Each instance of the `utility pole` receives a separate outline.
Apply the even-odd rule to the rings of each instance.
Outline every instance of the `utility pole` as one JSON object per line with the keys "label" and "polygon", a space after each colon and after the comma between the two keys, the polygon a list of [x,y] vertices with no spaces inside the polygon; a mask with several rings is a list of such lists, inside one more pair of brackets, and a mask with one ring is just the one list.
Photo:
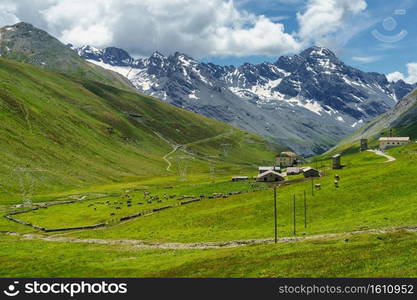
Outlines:
{"label": "utility pole", "polygon": [[296,197],[294,193],[293,198],[293,207],[294,211],[293,209],[294,223],[294,237],[296,234]]}
{"label": "utility pole", "polygon": [[278,239],[277,224],[277,202],[276,189],[276,185],[274,185],[274,220],[275,236],[275,244],[276,244]]}
{"label": "utility pole", "polygon": [[311,177],[311,191],[313,198],[314,196],[314,177]]}
{"label": "utility pole", "polygon": [[305,228],[307,228],[307,209],[306,196],[306,192],[304,189],[304,219],[305,223],[304,221]]}

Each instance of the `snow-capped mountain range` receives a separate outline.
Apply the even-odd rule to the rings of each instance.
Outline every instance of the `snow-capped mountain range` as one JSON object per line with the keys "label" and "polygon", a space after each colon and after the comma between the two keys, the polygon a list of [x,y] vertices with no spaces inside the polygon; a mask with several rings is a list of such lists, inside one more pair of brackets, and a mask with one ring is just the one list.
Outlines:
{"label": "snow-capped mountain range", "polygon": [[201,63],[182,53],[166,56],[156,52],[148,58],[133,59],[125,50],[112,47],[100,49],[88,46],[74,48],[78,55],[90,62],[123,75],[141,92],[155,97],[179,107],[223,121],[264,136],[268,136],[304,155],[310,155],[323,152],[342,138],[359,128],[364,124],[393,107],[398,101],[417,86],[400,81],[395,83],[389,82],[384,74],[364,72],[346,65],[335,56],[329,49],[318,47],[309,48],[298,55],[281,57],[274,63],[263,63],[257,65],[246,63],[239,67],[231,66],[221,66],[210,63]]}

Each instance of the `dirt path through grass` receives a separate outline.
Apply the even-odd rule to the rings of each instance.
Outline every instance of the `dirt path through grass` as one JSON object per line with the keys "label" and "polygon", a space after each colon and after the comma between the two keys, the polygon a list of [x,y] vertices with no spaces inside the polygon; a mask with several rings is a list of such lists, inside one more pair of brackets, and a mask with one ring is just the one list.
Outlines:
{"label": "dirt path through grass", "polygon": [[[220,242],[183,243],[155,243],[137,240],[130,240],[126,239],[118,240],[88,239],[84,239],[58,236],[47,236],[36,234],[24,234],[13,232],[1,232],[4,234],[21,237],[22,239],[29,240],[39,240],[51,242],[79,243],[113,245],[123,245],[132,246],[142,250],[179,250],[208,249],[231,248],[250,245],[263,244],[270,244],[274,242],[273,238],[263,239],[239,240]],[[417,226],[408,226],[406,227],[395,227],[383,229],[377,229],[363,230],[350,232],[334,233],[297,237],[285,237],[279,238],[278,243],[286,243],[313,240],[324,240],[326,239],[348,237],[353,235],[368,234],[379,234],[390,233],[398,231],[417,232]]]}
{"label": "dirt path through grass", "polygon": [[383,152],[379,150],[366,150],[369,152],[376,153],[374,154],[382,156],[388,159],[385,163],[388,163],[396,161],[396,158],[392,156],[388,155]]}
{"label": "dirt path through grass", "polygon": [[172,165],[172,164],[168,158],[168,156],[169,156],[177,151],[181,146],[177,145],[171,145],[173,146],[173,150],[168,153],[164,156],[162,158],[165,162],[166,160],[167,166],[166,171],[170,172],[171,171],[170,169]]}
{"label": "dirt path through grass", "polygon": [[163,137],[163,136],[158,133],[154,131],[155,134],[173,147],[173,150],[168,153],[161,158],[167,163],[167,168],[165,169],[169,172],[171,171],[170,169],[172,165],[171,161],[167,158],[171,155],[177,151],[178,149],[183,148],[183,151],[188,153],[186,149],[186,146],[190,145],[199,144],[197,143],[207,142],[218,138],[224,136],[232,135],[234,131],[231,128],[230,132],[223,133],[212,137],[202,139],[186,144],[182,145],[176,144]]}

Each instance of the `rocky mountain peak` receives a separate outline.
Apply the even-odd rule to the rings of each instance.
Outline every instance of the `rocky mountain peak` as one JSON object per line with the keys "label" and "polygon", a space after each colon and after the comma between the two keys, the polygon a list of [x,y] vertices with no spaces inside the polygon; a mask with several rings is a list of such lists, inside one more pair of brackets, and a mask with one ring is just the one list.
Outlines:
{"label": "rocky mountain peak", "polygon": [[20,40],[31,41],[35,43],[48,43],[52,41],[59,42],[47,32],[35,27],[31,24],[23,22],[19,23],[1,28],[3,32],[2,37],[3,38],[14,40]]}
{"label": "rocky mountain peak", "polygon": [[127,52],[119,48],[113,47],[108,47],[104,49],[103,54],[103,62],[115,66],[130,66],[131,64],[134,60]]}
{"label": "rocky mountain peak", "polygon": [[26,31],[31,31],[33,30],[38,31],[42,31],[31,24],[29,23],[24,22],[20,22],[13,25],[5,27],[8,28],[14,28],[18,30],[23,32]]}
{"label": "rocky mountain peak", "polygon": [[155,51],[155,53],[154,51],[150,57],[150,59],[161,60],[165,59],[166,57],[161,53],[157,51]]}
{"label": "rocky mountain peak", "polygon": [[[389,83],[383,74],[365,72],[345,65],[331,50],[320,47],[311,47],[297,55],[281,57],[274,63],[267,62],[259,64],[246,63],[239,66],[222,66],[211,63],[201,63],[183,53],[177,52],[167,57],[158,52],[153,53],[150,57],[137,60],[130,63],[129,78],[139,91],[161,99],[175,105],[222,121],[229,122],[244,129],[252,131],[258,134],[270,136],[289,146],[299,153],[308,155],[326,150],[332,143],[357,129],[368,121],[386,111],[395,105],[400,97],[411,91],[413,87],[404,83]],[[126,58],[128,54],[123,53]]]}
{"label": "rocky mountain peak", "polygon": [[83,57],[83,58],[100,62],[113,66],[129,66],[135,61],[127,52],[122,49],[114,47],[109,47],[101,49],[88,45],[75,49],[79,56]]}
{"label": "rocky mountain peak", "polygon": [[297,69],[305,62],[305,58],[299,55],[295,55],[293,56],[281,56],[275,63],[275,65],[284,70],[288,72],[293,72]]}
{"label": "rocky mountain peak", "polygon": [[76,53],[77,51],[78,55],[86,59],[90,59],[100,61],[101,58],[103,54],[103,50],[99,49],[89,45],[86,45],[79,48],[76,48]]}
{"label": "rocky mountain peak", "polygon": [[329,49],[322,47],[314,46],[309,48],[308,48],[300,53],[300,56],[305,58],[312,57],[326,57],[337,58],[335,54]]}

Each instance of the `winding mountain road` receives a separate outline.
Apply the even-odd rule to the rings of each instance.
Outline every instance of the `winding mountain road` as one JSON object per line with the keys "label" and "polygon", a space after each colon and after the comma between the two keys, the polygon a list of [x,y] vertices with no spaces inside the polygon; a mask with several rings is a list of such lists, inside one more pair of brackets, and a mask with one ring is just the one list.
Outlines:
{"label": "winding mountain road", "polygon": [[170,169],[172,165],[172,164],[168,158],[171,154],[175,153],[181,146],[179,145],[173,145],[173,150],[168,153],[164,156],[162,158],[167,164],[167,166],[166,171],[170,172],[171,171]]}
{"label": "winding mountain road", "polygon": [[167,168],[165,169],[169,172],[171,171],[170,169],[172,165],[172,164],[168,157],[174,153],[180,148],[183,148],[183,151],[193,155],[193,154],[189,152],[184,148],[187,146],[198,144],[203,142],[207,142],[221,137],[225,137],[233,134],[234,130],[232,129],[228,132],[222,133],[218,135],[207,138],[205,138],[192,142],[183,145],[177,144],[164,137],[159,133],[155,131],[153,131],[154,134],[167,143],[172,146],[173,149],[168,153],[161,158],[167,163]]}
{"label": "winding mountain road", "polygon": [[388,155],[382,151],[380,150],[366,150],[369,152],[375,153],[377,155],[382,156],[388,159],[387,160],[386,162],[383,163],[388,163],[396,161],[396,158],[392,156]]}

